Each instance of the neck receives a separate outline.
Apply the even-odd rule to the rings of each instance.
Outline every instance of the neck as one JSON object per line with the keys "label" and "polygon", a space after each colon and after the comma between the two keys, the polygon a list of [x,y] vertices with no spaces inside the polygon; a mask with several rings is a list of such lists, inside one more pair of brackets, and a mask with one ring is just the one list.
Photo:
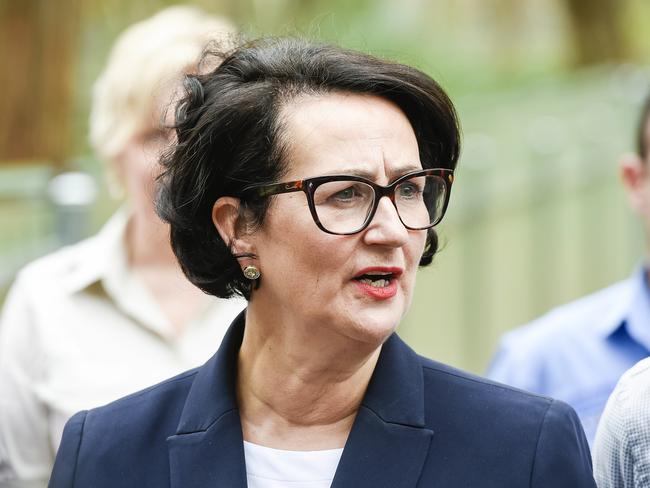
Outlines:
{"label": "neck", "polygon": [[129,221],[126,237],[129,263],[133,268],[154,266],[167,267],[177,267],[177,262],[170,245],[169,240],[169,225],[156,218],[145,215],[141,212],[135,211]]}
{"label": "neck", "polygon": [[342,337],[326,337],[329,332],[318,330],[318,324],[289,324],[269,315],[259,313],[252,299],[247,312],[247,324],[238,360],[238,397],[245,440],[279,448],[300,449],[321,449],[343,446],[362,400],[379,356],[380,347],[370,347]]}
{"label": "neck", "polygon": [[189,318],[194,317],[200,309],[206,305],[209,299],[186,279],[181,270],[172,251],[169,241],[169,226],[151,215],[135,212],[129,221],[126,238],[129,266],[133,270],[167,319],[171,327],[171,333],[177,336],[181,335],[189,323]]}

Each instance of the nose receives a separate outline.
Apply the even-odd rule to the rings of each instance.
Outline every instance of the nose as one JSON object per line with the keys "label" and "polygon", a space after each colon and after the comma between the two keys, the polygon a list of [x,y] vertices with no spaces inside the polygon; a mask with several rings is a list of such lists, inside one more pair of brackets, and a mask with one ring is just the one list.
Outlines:
{"label": "nose", "polygon": [[364,234],[364,242],[367,244],[382,245],[390,247],[401,247],[407,243],[409,236],[408,231],[401,221],[396,208],[389,198],[385,196],[379,200],[376,212],[366,230]]}

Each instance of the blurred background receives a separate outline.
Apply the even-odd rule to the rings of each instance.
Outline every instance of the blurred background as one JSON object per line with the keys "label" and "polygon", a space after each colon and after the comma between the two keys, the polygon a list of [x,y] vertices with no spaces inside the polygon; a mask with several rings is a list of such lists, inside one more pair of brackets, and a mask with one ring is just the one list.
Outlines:
{"label": "blurred background", "polygon": [[[639,0],[199,0],[190,3],[233,19],[247,35],[296,34],[332,42],[414,65],[436,78],[450,94],[460,112],[464,144],[448,216],[438,229],[443,246],[431,267],[421,272],[413,306],[400,332],[419,353],[479,373],[487,366],[500,334],[556,306],[626,277],[643,256],[643,230],[628,210],[617,172],[618,155],[633,150],[637,113],[650,85],[650,31],[643,19],[650,19],[650,2]],[[174,2],[159,0],[0,0],[0,183],[0,298],[6,291],[18,269],[31,259],[95,232],[120,203],[109,198],[101,165],[89,148],[87,132],[91,87],[106,59],[112,41],[127,26]]]}

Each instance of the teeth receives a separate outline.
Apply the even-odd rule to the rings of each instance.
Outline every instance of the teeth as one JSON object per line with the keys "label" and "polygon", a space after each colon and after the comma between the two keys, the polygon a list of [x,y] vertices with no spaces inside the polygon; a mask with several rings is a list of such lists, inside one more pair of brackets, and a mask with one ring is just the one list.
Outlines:
{"label": "teeth", "polygon": [[374,287],[383,287],[387,286],[390,282],[389,280],[383,279],[376,280],[366,279],[365,279],[358,280],[363,283],[368,284]]}

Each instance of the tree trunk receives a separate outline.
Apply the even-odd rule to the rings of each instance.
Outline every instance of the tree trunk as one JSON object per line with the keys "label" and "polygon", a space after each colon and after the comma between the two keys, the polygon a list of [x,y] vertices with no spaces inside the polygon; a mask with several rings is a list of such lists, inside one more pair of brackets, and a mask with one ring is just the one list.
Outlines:
{"label": "tree trunk", "polygon": [[577,65],[581,66],[609,61],[620,61],[625,59],[627,54],[625,34],[621,17],[627,2],[623,0],[565,0],[572,29],[575,49],[575,61]]}
{"label": "tree trunk", "polygon": [[74,89],[74,72],[79,25],[78,18],[79,0],[25,0],[21,1],[1,1],[0,9],[0,88],[0,160],[46,160],[61,166],[69,155],[72,106]]}

